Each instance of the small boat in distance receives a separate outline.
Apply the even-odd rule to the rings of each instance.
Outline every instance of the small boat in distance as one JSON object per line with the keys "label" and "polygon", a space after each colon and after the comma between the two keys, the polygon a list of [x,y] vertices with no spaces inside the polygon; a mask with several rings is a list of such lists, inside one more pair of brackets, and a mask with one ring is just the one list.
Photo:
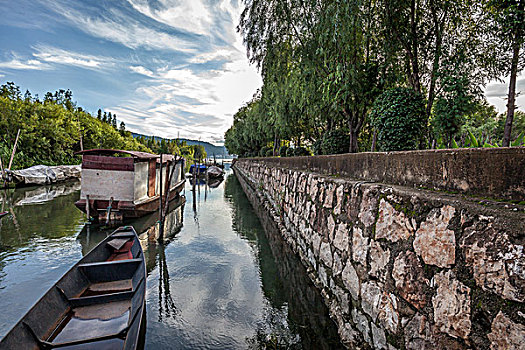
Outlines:
{"label": "small boat in distance", "polygon": [[189,173],[193,176],[204,176],[206,172],[207,168],[208,167],[204,164],[191,164],[190,166]]}
{"label": "small boat in distance", "polygon": [[133,227],[120,227],[95,247],[67,272],[26,314],[7,334],[0,342],[0,349],[51,349],[56,348],[73,349],[136,349],[139,344],[139,335],[145,310],[146,271],[144,256],[139,239]]}
{"label": "small boat in distance", "polygon": [[[162,165],[160,164],[160,156],[144,152],[109,149],[92,149],[75,153],[82,155],[81,193],[80,198],[75,204],[79,209],[100,222],[121,221],[126,218],[136,218],[157,211],[160,205],[159,198],[162,192],[162,200],[170,201],[179,196],[184,186],[184,158],[171,155],[162,155]],[[162,177],[162,189],[160,183]]]}
{"label": "small boat in distance", "polygon": [[213,179],[221,178],[224,176],[225,172],[224,170],[217,166],[213,165],[211,167],[210,165],[206,171],[208,178]]}

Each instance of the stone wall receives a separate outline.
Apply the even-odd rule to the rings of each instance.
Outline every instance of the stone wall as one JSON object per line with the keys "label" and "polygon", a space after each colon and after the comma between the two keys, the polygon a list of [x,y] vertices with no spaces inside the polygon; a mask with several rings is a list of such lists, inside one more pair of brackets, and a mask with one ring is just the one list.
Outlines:
{"label": "stone wall", "polygon": [[278,167],[316,172],[328,175],[347,176],[356,180],[371,181],[411,187],[440,190],[492,198],[498,198],[517,201],[525,201],[525,147],[514,147],[510,148],[483,148],[455,149],[389,152],[370,152],[309,157],[284,157],[264,158],[265,163]]}
{"label": "stone wall", "polygon": [[339,178],[298,170],[276,167],[274,162],[261,159],[236,161],[234,168],[248,197],[274,219],[282,235],[307,268],[309,275],[321,292],[345,345],[350,348],[403,349],[525,349],[525,307],[524,206],[475,200],[445,193]]}

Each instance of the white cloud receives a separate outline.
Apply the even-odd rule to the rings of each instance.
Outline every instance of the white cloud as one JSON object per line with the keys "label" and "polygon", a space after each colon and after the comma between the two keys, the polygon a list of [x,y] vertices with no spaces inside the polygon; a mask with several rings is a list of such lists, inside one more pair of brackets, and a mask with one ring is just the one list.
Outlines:
{"label": "white cloud", "polygon": [[106,66],[114,64],[114,59],[107,57],[102,57],[78,53],[48,46],[37,46],[33,48],[37,51],[32,55],[44,62],[62,64],[81,67],[91,69],[100,69]]}
{"label": "white cloud", "polygon": [[49,5],[54,10],[76,26],[79,29],[95,37],[102,38],[114,42],[120,43],[125,46],[132,49],[144,48],[160,50],[166,50],[186,52],[196,52],[196,44],[190,40],[148,27],[131,17],[125,15],[118,10],[114,9],[109,10],[98,17],[93,17],[58,2],[55,2]]}
{"label": "white cloud", "polygon": [[11,60],[2,62],[0,62],[0,68],[8,69],[21,70],[48,70],[52,69],[52,66],[38,60],[32,59],[22,59],[17,55],[11,52]]}
{"label": "white cloud", "polygon": [[129,4],[137,11],[148,17],[152,18],[158,22],[168,25],[174,28],[181,29],[188,32],[203,35],[209,35],[213,19],[210,9],[206,6],[202,0],[188,0],[184,1],[176,0],[160,0],[153,9],[147,0],[128,0]]}
{"label": "white cloud", "polygon": [[134,72],[140,74],[150,77],[154,77],[154,73],[150,70],[142,66],[132,66],[128,67]]}

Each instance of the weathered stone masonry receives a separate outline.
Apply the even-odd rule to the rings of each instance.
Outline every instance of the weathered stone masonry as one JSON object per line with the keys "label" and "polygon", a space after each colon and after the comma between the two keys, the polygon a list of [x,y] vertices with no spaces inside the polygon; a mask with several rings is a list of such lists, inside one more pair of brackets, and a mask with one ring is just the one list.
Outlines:
{"label": "weathered stone masonry", "polygon": [[235,163],[234,168],[248,197],[264,207],[278,225],[282,235],[307,268],[309,275],[321,292],[345,344],[350,348],[403,349],[525,349],[525,260],[523,249],[525,241],[524,206],[476,200],[455,195],[411,188],[332,177],[306,171],[282,168],[265,159],[241,160]]}

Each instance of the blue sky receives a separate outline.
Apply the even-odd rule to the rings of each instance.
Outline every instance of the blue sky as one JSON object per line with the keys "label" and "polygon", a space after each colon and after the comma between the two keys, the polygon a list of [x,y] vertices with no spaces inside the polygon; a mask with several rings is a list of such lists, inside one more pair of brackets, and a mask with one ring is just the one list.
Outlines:
{"label": "blue sky", "polygon": [[129,130],[166,137],[183,137],[219,143],[232,122],[233,115],[242,104],[249,100],[262,82],[255,68],[249,65],[240,36],[235,30],[242,9],[239,1],[221,0],[124,0],[102,1],[44,0],[0,0],[2,19],[0,23],[0,82],[13,81],[23,89],[42,96],[45,92],[70,88],[78,105],[95,114],[98,108],[117,114],[117,118],[125,122]]}
{"label": "blue sky", "polygon": [[[256,68],[248,64],[240,36],[235,30],[242,8],[239,0],[17,0],[0,0],[2,19],[0,23],[0,82],[13,81],[23,89],[42,96],[48,91],[71,89],[78,105],[93,113],[99,108],[117,114],[117,118],[125,122],[129,130],[146,134],[172,138],[181,137],[221,143],[225,132],[232,123],[233,115],[243,103],[247,102],[262,83]],[[502,83],[490,83],[486,89],[486,98],[502,112],[505,108],[508,79]],[[518,91],[525,91],[525,76],[518,78]],[[520,110],[525,108],[525,94],[516,99]]]}

